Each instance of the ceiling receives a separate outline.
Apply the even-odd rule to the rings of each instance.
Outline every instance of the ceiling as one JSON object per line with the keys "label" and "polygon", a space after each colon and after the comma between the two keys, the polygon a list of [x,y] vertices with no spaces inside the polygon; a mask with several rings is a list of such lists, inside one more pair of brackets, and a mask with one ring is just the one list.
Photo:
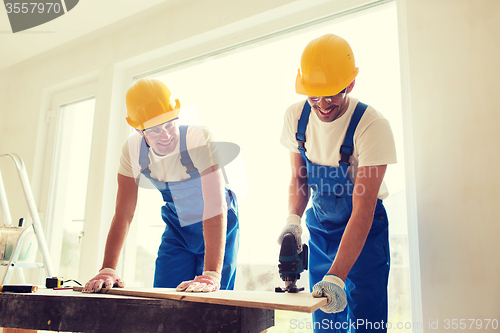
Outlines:
{"label": "ceiling", "polygon": [[164,0],[81,0],[74,8],[63,15],[51,21],[24,31],[13,33],[9,21],[6,10],[0,10],[0,70],[32,57],[108,25],[138,13],[142,11],[166,1]]}

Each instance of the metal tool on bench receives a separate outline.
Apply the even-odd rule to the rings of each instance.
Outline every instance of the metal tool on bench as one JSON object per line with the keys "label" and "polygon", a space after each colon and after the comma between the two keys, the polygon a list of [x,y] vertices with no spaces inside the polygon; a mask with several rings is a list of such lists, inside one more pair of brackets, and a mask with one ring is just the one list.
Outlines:
{"label": "metal tool on bench", "polygon": [[302,250],[299,254],[296,239],[292,233],[286,233],[281,244],[279,259],[279,265],[278,265],[280,277],[285,283],[285,288],[277,287],[275,288],[275,292],[283,292],[296,293],[304,290],[304,287],[297,287],[296,283],[299,278],[300,280],[300,273],[308,269],[308,248],[306,244],[302,244]]}

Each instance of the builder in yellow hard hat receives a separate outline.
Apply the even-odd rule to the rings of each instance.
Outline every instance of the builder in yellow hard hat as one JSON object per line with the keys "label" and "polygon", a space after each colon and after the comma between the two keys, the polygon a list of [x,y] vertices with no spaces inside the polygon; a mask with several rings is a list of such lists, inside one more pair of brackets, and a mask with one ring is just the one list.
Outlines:
{"label": "builder in yellow hard hat", "polygon": [[172,104],[170,91],[161,81],[140,79],[126,93],[127,123],[137,130],[127,141],[123,148],[118,173],[118,189],[115,214],[108,234],[103,265],[98,274],[85,285],[84,292],[97,292],[103,288],[124,287],[124,283],[116,272],[119,256],[135,211],[139,186],[145,186],[139,180],[146,178],[146,184],[152,183],[161,193],[165,204],[161,210],[163,220],[166,224],[156,261],[154,287],[175,288],[179,291],[215,291],[219,289],[234,289],[239,232],[237,203],[234,193],[226,187],[207,130],[200,126],[178,124],[180,105],[178,99]]}
{"label": "builder in yellow hard hat", "polygon": [[[388,220],[382,201],[389,194],[383,180],[387,164],[396,163],[395,144],[389,122],[378,112],[350,95],[359,72],[350,45],[342,38],[329,34],[310,41],[303,52],[296,82],[296,92],[307,97],[305,101],[294,104],[287,109],[280,142],[291,151],[292,178],[289,189],[289,215],[285,226],[278,240],[280,244],[285,233],[290,232],[294,234],[299,245],[302,231],[301,222],[303,215],[310,234],[309,249],[310,286],[314,297],[326,296],[329,303],[313,314],[315,331],[364,332],[368,329],[360,323],[370,323],[384,332],[387,321],[387,288],[389,269]],[[310,195],[313,206],[305,212]]]}

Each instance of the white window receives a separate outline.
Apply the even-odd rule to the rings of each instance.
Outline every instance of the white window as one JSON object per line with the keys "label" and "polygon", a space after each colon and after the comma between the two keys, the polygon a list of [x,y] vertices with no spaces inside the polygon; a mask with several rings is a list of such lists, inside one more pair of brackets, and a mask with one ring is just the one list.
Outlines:
{"label": "white window", "polygon": [[46,205],[47,215],[47,241],[53,264],[58,276],[68,280],[78,280],[78,271],[80,264],[80,246],[82,242],[86,203],[94,119],[95,101],[95,90],[93,85],[85,85],[80,88],[72,89],[53,95],[51,109],[47,114],[47,141],[44,178],[48,183],[49,193],[48,198],[41,206]]}

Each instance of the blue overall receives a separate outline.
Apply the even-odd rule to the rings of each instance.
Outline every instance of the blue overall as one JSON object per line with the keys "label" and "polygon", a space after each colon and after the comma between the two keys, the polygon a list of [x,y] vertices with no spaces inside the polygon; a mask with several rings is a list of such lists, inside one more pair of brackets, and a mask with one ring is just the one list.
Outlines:
{"label": "blue overall", "polygon": [[[308,183],[312,193],[312,207],[306,211],[306,223],[310,233],[309,250],[309,262],[310,288],[320,281],[329,270],[336,256],[342,236],[352,212],[352,194],[355,187],[348,174],[349,158],[354,150],[353,137],[357,126],[368,105],[358,103],[349,124],[341,150],[341,159],[338,167],[319,165],[310,162],[306,156],[305,135],[311,109],[310,104],[306,102],[299,120],[296,136],[299,146],[299,150],[307,167]],[[313,313],[314,332],[385,332],[388,306],[387,297],[387,288],[390,264],[387,215],[381,200],[378,198],[372,226],[364,246],[357,260],[350,271],[345,282],[345,289],[348,304],[345,310],[336,314],[328,314],[318,310]]]}
{"label": "blue overall", "polygon": [[[181,125],[179,129],[180,133],[180,154],[181,162],[190,177],[184,181],[172,182],[161,182],[151,178],[149,167],[149,146],[143,136],[140,150],[139,163],[141,167],[141,173],[147,177],[161,193],[165,204],[161,209],[162,218],[166,225],[158,252],[155,269],[154,287],[163,288],[176,288],[181,282],[194,279],[198,275],[202,275],[204,264],[205,247],[203,233],[203,220],[204,202],[202,194],[201,179],[200,174],[192,162],[186,147],[186,140],[187,126]],[[226,188],[225,193],[228,210],[227,215],[227,231],[225,251],[220,289],[225,290],[230,290],[234,289],[236,270],[237,255],[239,244],[239,222],[237,202],[235,194]]]}

